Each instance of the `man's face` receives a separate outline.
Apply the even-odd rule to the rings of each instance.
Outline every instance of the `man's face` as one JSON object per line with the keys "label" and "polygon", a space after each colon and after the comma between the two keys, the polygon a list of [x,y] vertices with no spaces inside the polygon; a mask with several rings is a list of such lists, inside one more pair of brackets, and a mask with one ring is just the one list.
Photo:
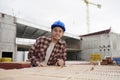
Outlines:
{"label": "man's face", "polygon": [[63,29],[59,27],[56,27],[52,29],[51,34],[52,32],[52,37],[54,40],[58,40],[62,37],[64,33]]}

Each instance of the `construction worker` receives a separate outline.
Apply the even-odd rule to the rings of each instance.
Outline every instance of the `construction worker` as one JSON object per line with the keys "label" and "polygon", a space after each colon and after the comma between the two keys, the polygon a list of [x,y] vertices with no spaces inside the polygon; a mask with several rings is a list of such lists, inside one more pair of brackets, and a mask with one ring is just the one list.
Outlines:
{"label": "construction worker", "polygon": [[66,55],[66,48],[67,46],[64,40],[61,39],[61,38],[63,35],[65,31],[65,27],[64,23],[60,21],[58,21],[54,22],[51,26],[51,35],[52,36],[48,37],[43,36],[36,39],[36,43],[33,45],[29,51],[28,56],[29,61],[30,59],[31,65],[31,66],[35,67],[39,66],[40,67],[44,67],[50,65],[54,65],[63,67],[65,65]]}

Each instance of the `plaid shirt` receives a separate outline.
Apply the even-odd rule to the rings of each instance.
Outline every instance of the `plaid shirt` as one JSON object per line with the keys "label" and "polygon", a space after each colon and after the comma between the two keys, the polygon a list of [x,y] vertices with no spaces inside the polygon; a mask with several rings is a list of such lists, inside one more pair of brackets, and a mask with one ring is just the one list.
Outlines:
{"label": "plaid shirt", "polygon": [[[31,65],[33,66],[37,66],[41,63],[39,62],[43,62],[45,59],[47,48],[48,48],[50,43],[51,43],[51,37],[47,37],[43,36],[44,37],[40,37],[36,39],[36,43],[33,45],[29,51],[28,55],[28,59],[31,61]],[[48,63],[46,64],[51,65],[55,65],[55,64],[57,61],[57,59],[63,59],[65,62],[66,58],[66,46],[67,46],[65,42],[66,41],[60,40],[55,44],[55,45],[53,49],[49,59],[48,58]]]}

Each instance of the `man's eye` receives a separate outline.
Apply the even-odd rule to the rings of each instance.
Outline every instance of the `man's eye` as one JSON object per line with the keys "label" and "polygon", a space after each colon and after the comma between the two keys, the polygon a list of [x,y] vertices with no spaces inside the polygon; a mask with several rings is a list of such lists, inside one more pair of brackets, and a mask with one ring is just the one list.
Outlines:
{"label": "man's eye", "polygon": [[63,31],[58,31],[61,33]]}

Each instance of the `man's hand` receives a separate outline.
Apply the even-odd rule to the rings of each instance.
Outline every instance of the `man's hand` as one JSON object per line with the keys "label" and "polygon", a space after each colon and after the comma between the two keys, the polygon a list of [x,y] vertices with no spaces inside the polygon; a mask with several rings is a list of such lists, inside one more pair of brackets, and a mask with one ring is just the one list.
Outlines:
{"label": "man's hand", "polygon": [[62,59],[57,59],[56,65],[62,67],[63,67],[65,63],[64,62]]}
{"label": "man's hand", "polygon": [[44,62],[42,62],[37,66],[42,67],[47,67],[47,64]]}

